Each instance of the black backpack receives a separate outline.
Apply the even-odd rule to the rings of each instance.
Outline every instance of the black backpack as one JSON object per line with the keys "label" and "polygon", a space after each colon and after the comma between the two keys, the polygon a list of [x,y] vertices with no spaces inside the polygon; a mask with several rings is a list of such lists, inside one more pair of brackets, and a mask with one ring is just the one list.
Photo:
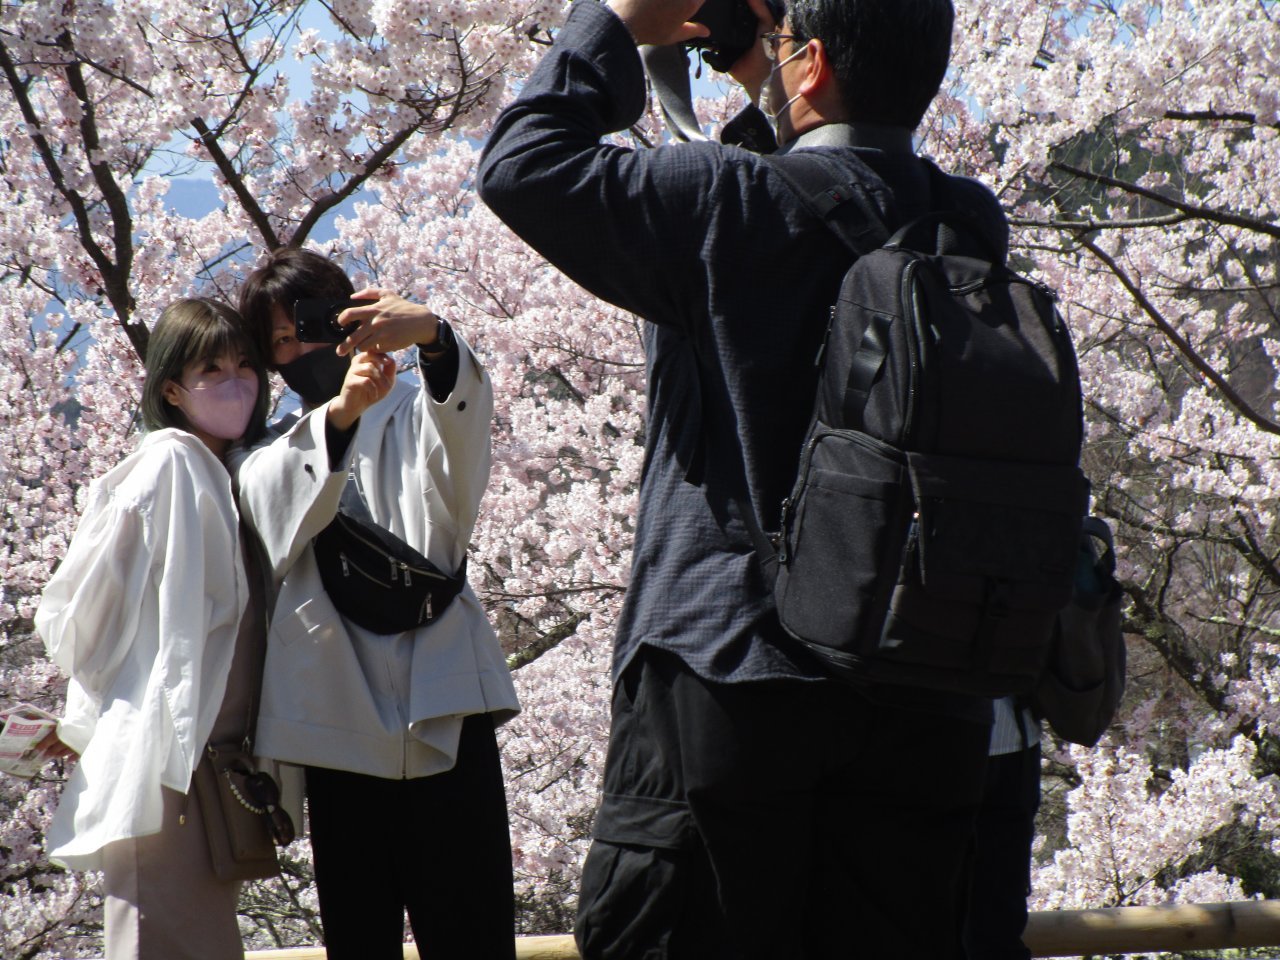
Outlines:
{"label": "black backpack", "polygon": [[[1082,432],[1081,391],[1073,347],[1050,291],[1010,270],[962,210],[938,210],[889,235],[863,184],[878,182],[869,169],[851,183],[847,159],[834,163],[811,151],[797,151],[770,162],[857,257],[844,277],[823,348],[815,407],[793,490],[783,505],[781,533],[769,544],[750,509],[744,510],[758,549],[767,560],[777,545],[774,595],[783,628],[844,679],[915,686],[990,697],[1030,692],[1042,672],[1054,633],[1056,614],[1070,599],[1089,487],[1079,467]],[[928,163],[935,204],[951,196],[951,180]],[[842,212],[857,209],[856,224],[842,224]]]}

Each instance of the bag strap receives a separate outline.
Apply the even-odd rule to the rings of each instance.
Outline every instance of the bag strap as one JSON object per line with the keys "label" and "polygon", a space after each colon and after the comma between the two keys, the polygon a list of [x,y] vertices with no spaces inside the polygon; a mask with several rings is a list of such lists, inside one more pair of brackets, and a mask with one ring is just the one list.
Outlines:
{"label": "bag strap", "polygon": [[[435,567],[425,556],[374,518],[368,505],[354,465],[348,469],[348,478],[339,501],[339,512],[361,524],[376,528],[379,533],[387,542],[384,546],[395,545],[409,556],[421,557],[420,564]],[[466,581],[467,557],[465,553],[457,572],[439,571],[449,578],[451,587],[456,587],[449,599],[461,590],[462,583]]]}
{"label": "bag strap", "polygon": [[875,314],[865,329],[860,343],[851,361],[842,404],[842,424],[843,428],[859,430],[863,429],[865,409],[870,397],[870,390],[887,357],[891,319],[881,314]]}
{"label": "bag strap", "polygon": [[[815,151],[799,150],[781,155],[766,155],[762,157],[783,179],[806,208],[824,223],[856,257],[879,248],[890,235],[884,217],[866,183],[877,184],[881,180],[868,166],[855,156],[843,153],[839,161]],[[750,536],[767,583],[771,582],[778,560],[777,541],[764,531],[750,498],[744,473],[741,486],[731,494]],[[849,388],[855,398],[860,390],[865,394],[884,360],[885,340],[881,336],[878,362],[871,344],[864,362],[858,365],[859,375]],[[886,204],[892,209],[892,199],[886,195]],[[703,425],[703,444],[708,439]],[[858,217],[851,216],[852,210],[857,210]]]}
{"label": "bag strap", "polygon": [[702,131],[693,108],[688,55],[683,45],[643,45],[639,47],[640,56],[652,88],[656,95],[667,128],[674,140],[684,142],[705,141],[709,139]]}
{"label": "bag strap", "polygon": [[[820,220],[857,258],[883,246],[890,235],[884,214],[868,184],[881,185],[882,199],[890,222],[895,221],[893,200],[874,171],[855,155],[845,152],[837,159],[812,150],[796,150],[782,155],[763,155],[762,159],[784,180],[803,205]],[[865,337],[853,366],[845,396],[845,406],[861,420],[861,408],[865,406],[867,394],[887,354],[887,325],[876,326],[876,333]],[[742,485],[732,496],[752,540],[768,582],[771,566],[776,566],[778,555],[776,543],[763,529],[750,499],[744,474]],[[704,423],[701,447],[708,441]],[[819,357],[825,353],[825,338]]]}
{"label": "bag strap", "polygon": [[[885,249],[926,251],[939,255],[958,253],[963,249],[967,249],[993,263],[1000,264],[1003,260],[977,222],[969,212],[957,209],[931,211],[902,226],[884,244]],[[912,238],[920,233],[926,227],[933,228],[933,235],[928,243],[912,242]]]}
{"label": "bag strap", "polygon": [[348,469],[346,482],[339,501],[339,511],[358,520],[381,527],[391,538],[400,539],[375,521],[369,507],[353,463]]}
{"label": "bag strap", "polygon": [[1103,518],[1093,515],[1088,515],[1083,519],[1082,534],[1101,543],[1101,553],[1094,556],[1095,565],[1100,568],[1110,577],[1114,577],[1116,566],[1116,561],[1113,532],[1109,524]]}
{"label": "bag strap", "polygon": [[[783,179],[805,207],[825,224],[856,257],[882,246],[889,233],[880,209],[866,183],[880,184],[879,177],[864,163],[853,155],[843,154],[839,162],[816,151],[800,150],[781,155],[766,155],[762,157]],[[742,484],[731,494],[750,536],[766,581],[770,583],[778,561],[777,541],[764,531],[750,498],[744,473]],[[878,369],[876,360],[869,354],[853,391],[868,390]],[[848,214],[851,208],[860,215],[854,218]],[[704,425],[703,444],[708,441]],[[891,206],[892,200],[886,196],[886,203]]]}
{"label": "bag strap", "polygon": [[[797,150],[787,154],[769,158],[773,166],[810,211],[858,258],[905,236],[903,228],[890,236],[889,224],[896,221],[893,200],[886,192],[882,200],[888,212],[883,215],[874,195],[877,191],[866,184],[883,186],[880,177],[856,155],[846,153],[838,160],[813,150]],[[867,327],[851,361],[842,404],[843,426],[860,430],[871,387],[880,373],[888,353],[890,320],[877,315]],[[830,331],[829,325],[819,356],[824,355]]]}
{"label": "bag strap", "polygon": [[[966,184],[976,190],[984,189],[963,179],[950,177],[928,158],[916,157],[924,167],[929,183],[930,210],[891,231],[889,224],[899,223],[893,199],[876,173],[855,155],[843,154],[838,160],[819,151],[801,149],[784,154],[765,157],[812,213],[824,222],[845,246],[860,256],[880,247],[909,249],[941,255],[970,250],[997,264],[1003,264],[1006,256],[965,202]],[[925,227],[935,228],[926,241],[920,234]]]}
{"label": "bag strap", "polygon": [[[780,155],[763,157],[783,179],[810,212],[820,219],[855,255],[860,256],[884,245],[890,233],[879,205],[866,184],[881,184],[880,178],[856,155],[845,153],[837,160],[818,151],[801,149]],[[884,198],[889,208],[889,221],[894,221],[892,199],[886,192]]]}
{"label": "bag strap", "polygon": [[[263,620],[263,637],[266,637],[269,624],[270,592],[271,586],[269,570],[270,566],[267,561],[265,551],[257,537],[242,519],[240,525],[240,535],[244,543],[244,553],[252,562],[254,569],[245,571],[250,576],[257,572],[260,586],[257,599],[261,608],[258,612]],[[254,739],[259,711],[266,651],[265,640],[261,652],[262,662],[256,663],[252,675],[248,709],[246,713],[246,727],[240,741],[246,754],[252,756]],[[212,755],[214,749],[212,743],[206,743],[206,751]]]}

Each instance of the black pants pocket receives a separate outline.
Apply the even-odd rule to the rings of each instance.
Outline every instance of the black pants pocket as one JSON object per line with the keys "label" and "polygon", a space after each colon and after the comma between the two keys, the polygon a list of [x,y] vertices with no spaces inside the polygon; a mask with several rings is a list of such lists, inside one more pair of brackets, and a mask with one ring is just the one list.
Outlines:
{"label": "black pants pocket", "polygon": [[672,957],[671,940],[688,905],[687,889],[691,820],[687,805],[670,800],[632,796],[606,795],[597,815],[595,837],[584,864],[575,935],[583,960],[667,960]]}

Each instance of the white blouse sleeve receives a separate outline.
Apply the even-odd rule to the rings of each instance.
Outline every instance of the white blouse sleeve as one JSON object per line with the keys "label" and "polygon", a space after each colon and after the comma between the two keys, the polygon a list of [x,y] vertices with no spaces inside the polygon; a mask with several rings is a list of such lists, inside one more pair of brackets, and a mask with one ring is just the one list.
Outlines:
{"label": "white blouse sleeve", "polygon": [[136,633],[154,557],[146,534],[144,513],[135,503],[121,504],[114,497],[96,497],[82,517],[65,557],[46,587],[34,619],[52,661],[96,700],[109,690]]}
{"label": "white blouse sleeve", "polygon": [[[94,491],[64,559],[45,590],[34,621],[51,659],[96,701],[111,691],[124,663],[131,658],[147,661],[163,655],[166,663],[189,664],[164,681],[175,695],[186,697],[193,682],[199,683],[205,643],[212,629],[238,627],[240,598],[237,518],[230,502],[229,481],[218,464],[208,462],[181,443],[159,440],[109,473]],[[226,496],[215,494],[220,486],[226,488]]]}

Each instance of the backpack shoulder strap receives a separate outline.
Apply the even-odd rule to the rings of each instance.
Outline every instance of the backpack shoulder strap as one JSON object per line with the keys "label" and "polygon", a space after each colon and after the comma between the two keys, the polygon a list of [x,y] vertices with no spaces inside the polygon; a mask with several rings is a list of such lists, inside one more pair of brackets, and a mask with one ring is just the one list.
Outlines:
{"label": "backpack shoulder strap", "polygon": [[860,256],[882,246],[889,237],[890,232],[873,193],[880,193],[891,210],[892,201],[877,175],[856,156],[842,156],[839,161],[815,150],[798,150],[782,155],[769,155],[764,158],[779,174],[807,208],[816,216],[855,254]]}
{"label": "backpack shoulder strap", "polygon": [[[978,182],[964,177],[948,175],[928,158],[921,158],[928,175],[932,210],[901,227],[885,244],[891,248],[904,247],[930,252],[938,255],[965,254],[976,256],[998,265],[1005,264],[1008,249],[1007,232],[996,227],[1004,222],[998,201],[988,189]],[[931,229],[933,233],[923,234],[925,229]]]}
{"label": "backpack shoulder strap", "polygon": [[[843,157],[838,161],[815,151],[797,151],[783,155],[765,155],[761,156],[784,180],[808,210],[820,219],[858,257],[883,245],[890,233],[871,191],[877,188],[892,203],[878,176],[857,157]],[[743,485],[732,496],[750,536],[767,581],[771,582],[777,562],[777,544],[764,530],[747,493],[744,479]],[[700,447],[708,442],[704,424]],[[844,216],[852,209],[860,213],[859,217]]]}

